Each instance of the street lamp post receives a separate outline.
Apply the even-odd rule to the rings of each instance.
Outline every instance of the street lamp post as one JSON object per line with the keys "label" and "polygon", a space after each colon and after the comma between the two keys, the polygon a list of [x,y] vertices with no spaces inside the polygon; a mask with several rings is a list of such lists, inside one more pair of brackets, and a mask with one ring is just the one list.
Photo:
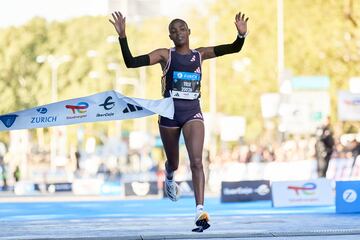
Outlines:
{"label": "street lamp post", "polygon": [[[116,90],[120,91],[121,94],[122,90],[122,86],[118,84],[118,80],[120,76],[120,67],[118,63],[115,63],[113,62],[108,64],[108,69],[113,71],[115,72],[115,76],[113,84],[113,88],[116,92]],[[115,135],[117,138],[120,133],[120,136],[122,132],[121,127],[121,121],[117,120],[115,122]]]}
{"label": "street lamp post", "polygon": [[[139,84],[139,80],[135,78],[131,78],[121,77],[120,74],[120,66],[118,63],[112,62],[108,64],[108,69],[114,71],[115,73],[115,77],[113,86],[114,90],[116,90],[123,94],[122,92],[123,88],[121,87],[124,85],[133,85],[136,92],[137,86]],[[116,135],[120,133],[121,135],[121,121],[116,121],[115,124],[115,129]]]}
{"label": "street lamp post", "polygon": [[[210,59],[209,83],[210,111],[210,126],[209,131],[210,129],[209,149],[210,159],[215,159],[216,154],[217,150],[216,141],[216,136],[215,127],[217,122],[216,117],[217,108],[216,89],[216,58],[215,58]],[[209,45],[214,45],[216,40],[216,34],[215,29],[218,18],[216,15],[215,17],[211,18],[210,19],[208,27],[209,29]]]}
{"label": "street lamp post", "polygon": [[283,79],[284,70],[285,66],[284,61],[284,19],[283,4],[283,0],[277,0],[277,37],[278,53],[277,51],[278,59],[278,76],[279,86],[281,86]]}
{"label": "street lamp post", "polygon": [[[51,98],[52,102],[56,102],[58,98],[57,86],[58,78],[58,69],[60,65],[71,60],[71,56],[67,55],[58,56],[50,55],[40,55],[35,59],[39,63],[43,63],[47,62],[50,66],[51,70]],[[50,166],[53,171],[56,167],[55,161],[56,157],[57,147],[57,140],[55,128],[51,128],[50,150]]]}
{"label": "street lamp post", "polygon": [[52,101],[57,101],[58,96],[57,95],[57,84],[58,78],[57,73],[58,75],[58,69],[60,65],[71,60],[71,56],[67,55],[58,56],[50,55],[39,55],[41,56],[37,56],[36,61],[39,63],[45,63],[45,62],[49,63],[49,64],[51,68],[51,95]]}

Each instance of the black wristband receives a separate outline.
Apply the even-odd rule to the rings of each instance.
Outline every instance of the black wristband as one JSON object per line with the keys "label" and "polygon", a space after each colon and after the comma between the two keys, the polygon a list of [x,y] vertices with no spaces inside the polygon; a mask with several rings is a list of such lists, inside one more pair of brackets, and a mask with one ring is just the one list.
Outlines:
{"label": "black wristband", "polygon": [[131,53],[127,42],[127,38],[120,38],[119,36],[119,41],[123,57],[125,64],[128,68],[133,68],[150,65],[150,58],[148,54],[135,57],[133,57]]}
{"label": "black wristband", "polygon": [[231,44],[227,44],[215,46],[214,49],[215,56],[222,56],[222,55],[235,53],[240,51],[243,45],[245,40],[244,38],[240,38],[237,36],[235,41]]}

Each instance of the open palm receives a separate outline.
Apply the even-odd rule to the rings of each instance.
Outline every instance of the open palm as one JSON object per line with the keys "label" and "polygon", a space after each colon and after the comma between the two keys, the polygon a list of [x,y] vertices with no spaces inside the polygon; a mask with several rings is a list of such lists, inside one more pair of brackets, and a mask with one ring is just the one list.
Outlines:
{"label": "open palm", "polygon": [[110,23],[112,23],[115,28],[117,32],[120,37],[125,37],[125,29],[126,19],[119,11],[117,12],[112,13],[113,20],[109,19]]}
{"label": "open palm", "polygon": [[247,22],[249,18],[245,18],[245,14],[241,14],[241,12],[240,11],[237,15],[236,13],[235,20],[235,24],[239,34],[242,35],[246,34],[247,32]]}

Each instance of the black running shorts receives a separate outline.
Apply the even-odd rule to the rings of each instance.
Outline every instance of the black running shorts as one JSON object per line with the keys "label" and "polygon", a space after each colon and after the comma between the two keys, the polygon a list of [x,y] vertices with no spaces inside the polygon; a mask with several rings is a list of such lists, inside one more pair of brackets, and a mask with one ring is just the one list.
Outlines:
{"label": "black running shorts", "polygon": [[159,116],[159,120],[158,122],[160,126],[165,127],[183,127],[186,122],[194,120],[199,120],[204,121],[203,116],[201,111],[199,99],[192,100],[178,99],[174,99],[174,108],[175,112],[174,115],[174,119],[170,119],[165,117]]}

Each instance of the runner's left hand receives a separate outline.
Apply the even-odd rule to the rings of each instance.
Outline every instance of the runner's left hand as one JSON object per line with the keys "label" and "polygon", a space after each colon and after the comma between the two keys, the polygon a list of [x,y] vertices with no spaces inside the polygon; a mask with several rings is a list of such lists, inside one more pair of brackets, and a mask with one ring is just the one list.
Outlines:
{"label": "runner's left hand", "polygon": [[237,15],[236,13],[235,19],[235,23],[237,30],[240,35],[243,35],[247,33],[247,22],[249,18],[247,16],[245,19],[245,14],[242,14],[240,11]]}

